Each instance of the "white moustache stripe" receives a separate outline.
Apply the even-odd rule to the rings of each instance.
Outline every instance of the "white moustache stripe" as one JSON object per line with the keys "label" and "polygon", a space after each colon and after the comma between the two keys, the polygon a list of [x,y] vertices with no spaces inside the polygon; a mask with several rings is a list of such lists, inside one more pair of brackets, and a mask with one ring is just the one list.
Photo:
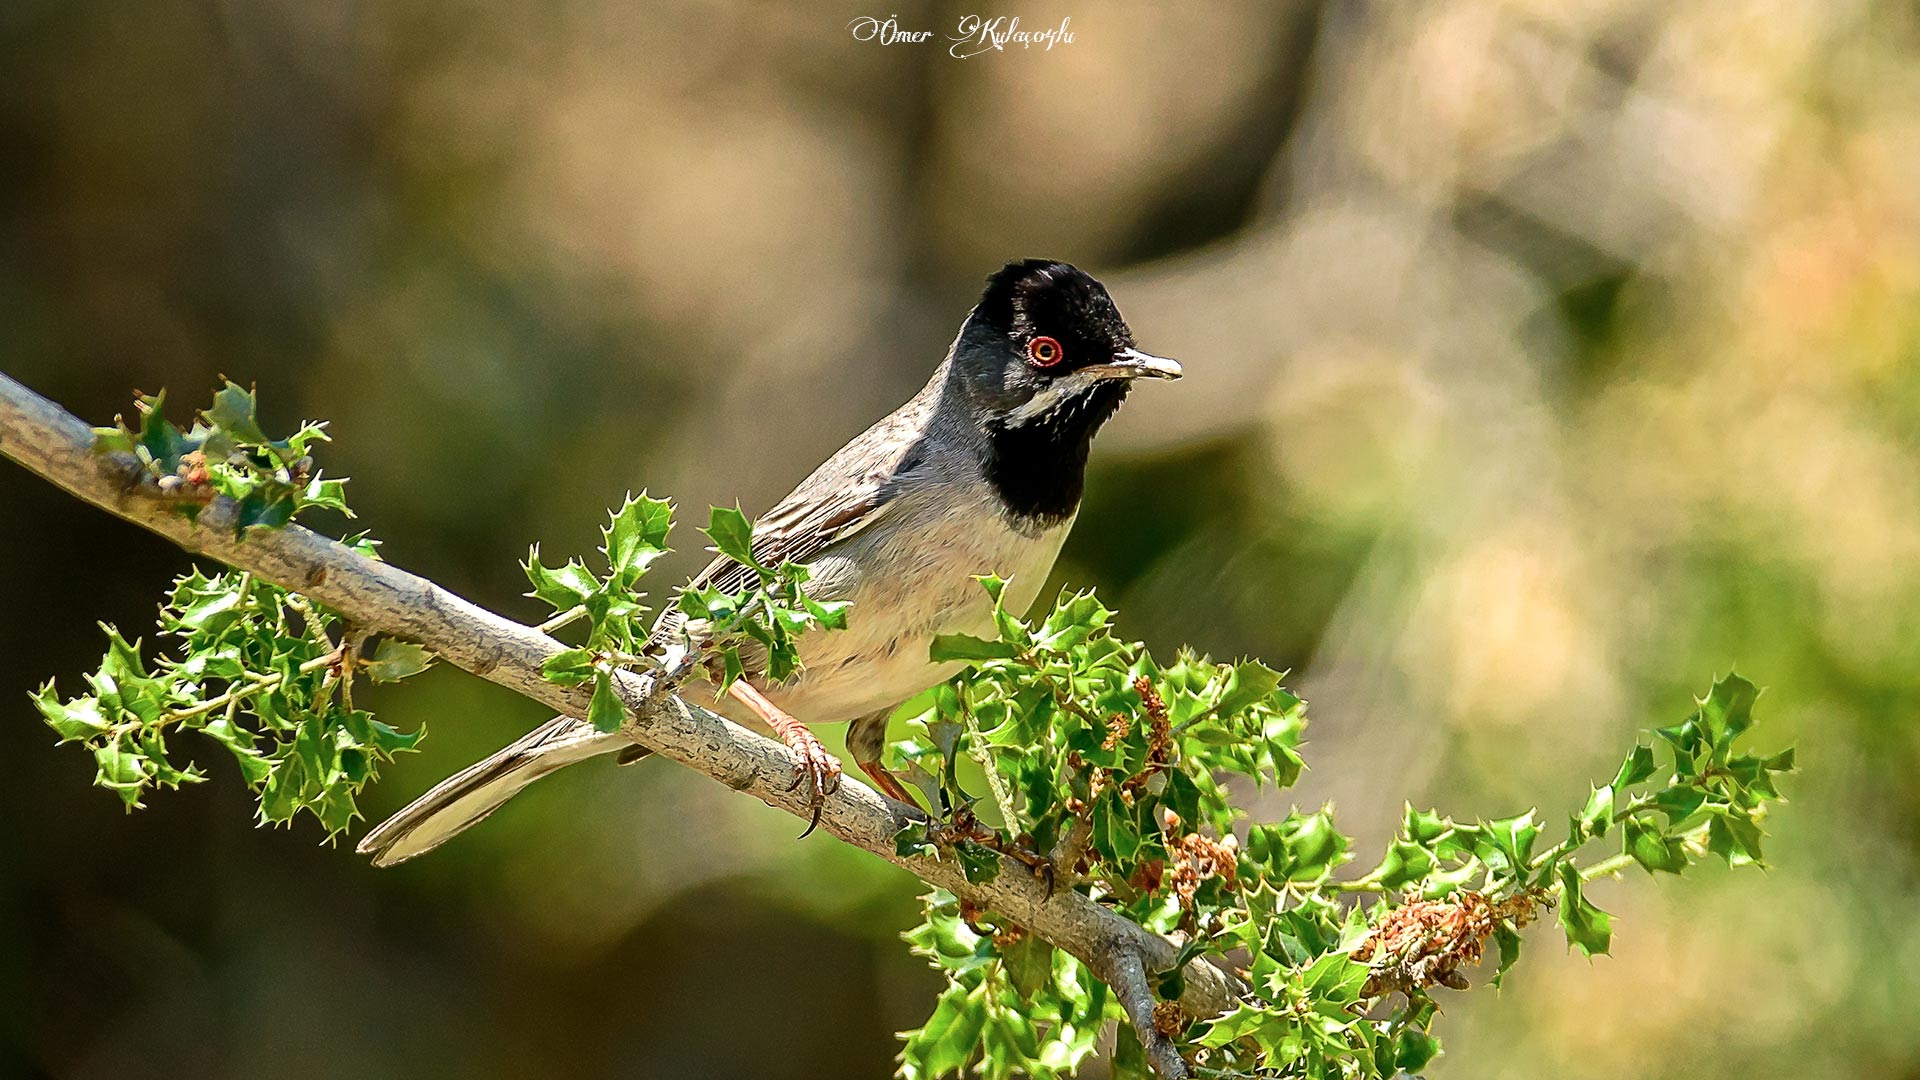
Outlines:
{"label": "white moustache stripe", "polygon": [[1102,378],[1097,374],[1085,368],[1055,381],[1043,389],[1030,400],[1008,414],[1007,423],[1012,426],[1019,426],[1045,415],[1053,410],[1078,398],[1092,388]]}

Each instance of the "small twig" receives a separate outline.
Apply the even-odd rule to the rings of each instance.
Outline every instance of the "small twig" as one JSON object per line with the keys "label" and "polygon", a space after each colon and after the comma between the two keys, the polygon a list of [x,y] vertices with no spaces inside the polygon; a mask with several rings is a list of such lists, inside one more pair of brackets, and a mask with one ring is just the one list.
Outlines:
{"label": "small twig", "polygon": [[1102,974],[1113,989],[1132,1023],[1135,1033],[1145,1050],[1148,1061],[1163,1080],[1185,1080],[1190,1075],[1186,1061],[1181,1056],[1175,1043],[1160,1031],[1155,1020],[1155,998],[1147,979],[1146,968],[1138,953],[1120,943],[1113,943],[1114,952],[1109,969]]}
{"label": "small twig", "polygon": [[1072,827],[1059,840],[1049,854],[1049,860],[1054,874],[1053,886],[1057,889],[1072,889],[1078,882],[1077,865],[1090,849],[1093,829],[1091,805],[1075,818]]}
{"label": "small twig", "polygon": [[1393,891],[1387,887],[1375,876],[1371,875],[1360,879],[1329,882],[1328,887],[1338,893],[1384,893]]}
{"label": "small twig", "polygon": [[343,619],[342,641],[339,647],[339,661],[337,667],[339,673],[341,701],[345,709],[351,712],[353,707],[351,690],[354,670],[363,664],[362,655],[367,641],[374,636],[372,632]]}
{"label": "small twig", "polygon": [[1610,857],[1588,867],[1580,868],[1578,872],[1583,882],[1614,874],[1624,870],[1633,865],[1635,861],[1630,854],[1622,853]]}
{"label": "small twig", "polygon": [[[1582,881],[1589,881],[1618,873],[1636,864],[1633,855],[1622,852],[1578,870]],[[1709,829],[1709,824],[1702,824],[1676,836],[1679,842],[1691,849],[1697,857],[1701,852],[1702,842]],[[1559,888],[1557,881],[1553,888]]]}
{"label": "small twig", "polygon": [[333,640],[328,637],[321,625],[321,620],[303,596],[292,594],[285,599],[285,605],[300,615],[304,634],[316,645],[330,653],[336,652],[338,648]]}
{"label": "small twig", "polygon": [[570,624],[586,614],[586,608],[582,605],[576,605],[535,626],[535,630],[544,634],[550,634]]}
{"label": "small twig", "polygon": [[987,746],[963,687],[961,694],[961,710],[966,732],[969,736],[969,752],[984,773],[1002,818],[1002,825],[1011,833],[1019,833],[1020,827],[1012,797],[994,759],[991,748]]}
{"label": "small twig", "polygon": [[[244,682],[231,687],[220,695],[183,710],[167,712],[160,719],[160,724],[177,722],[209,713],[253,695],[277,687],[284,678],[280,671],[262,675],[249,674]],[[334,657],[324,656],[307,661],[296,670],[302,675],[332,665]]]}

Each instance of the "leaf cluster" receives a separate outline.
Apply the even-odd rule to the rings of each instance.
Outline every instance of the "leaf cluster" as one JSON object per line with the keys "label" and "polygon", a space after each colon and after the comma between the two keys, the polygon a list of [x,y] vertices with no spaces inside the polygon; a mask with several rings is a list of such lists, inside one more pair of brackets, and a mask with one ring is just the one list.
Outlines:
{"label": "leaf cluster", "polygon": [[279,528],[309,508],[331,509],[353,517],[344,499],[344,479],[325,479],[308,452],[311,445],[328,440],[323,422],[306,422],[290,437],[273,440],[259,428],[255,393],[228,381],[209,407],[198,412],[189,429],[183,431],[164,416],[165,394],[137,396],[138,426],[117,417],[115,426],[95,429],[95,450],[133,454],[177,512],[192,520],[216,496],[225,495],[237,503],[235,530],[241,536],[251,527]]}
{"label": "leaf cluster", "polygon": [[737,508],[713,507],[705,532],[716,552],[749,570],[747,583],[730,592],[709,586],[684,588],[679,594],[678,607],[688,627],[719,666],[718,690],[723,691],[748,670],[748,657],[755,659],[772,682],[788,680],[799,668],[798,639],[814,628],[837,630],[846,628],[847,601],[815,601],[804,589],[812,574],[808,566],[786,560],[774,566],[763,562],[753,549],[751,524]]}
{"label": "leaf cluster", "polygon": [[[356,673],[381,681],[396,681],[425,669],[431,659],[419,645],[384,638],[367,655],[368,638],[320,603],[235,570],[209,575],[197,570],[176,579],[158,615],[163,649],[150,660],[114,627],[103,623],[109,645],[85,692],[64,698],[50,680],[31,697],[62,743],[81,743],[95,758],[95,784],[115,792],[131,810],[150,791],[205,779],[199,764],[176,762],[176,734],[194,731],[222,747],[258,798],[262,822],[284,825],[305,810],[333,837],[359,816],[354,798],[392,755],[413,749],[425,731],[403,732],[379,722],[352,701]],[[132,453],[174,510],[192,519],[218,495],[237,502],[236,530],[283,527],[302,511],[319,506],[350,515],[341,480],[323,478],[308,450],[328,438],[321,423],[306,423],[284,440],[270,437],[259,427],[255,394],[229,382],[184,432],[165,417],[163,395],[137,397],[139,424],[96,429],[95,451]],[[362,535],[345,541],[363,556],[375,557],[376,543]]]}
{"label": "leaf cluster", "polygon": [[[618,729],[625,712],[611,681],[614,669],[654,663],[645,653],[654,642],[637,585],[651,563],[669,550],[665,544],[673,523],[673,505],[644,495],[628,497],[602,530],[606,573],[596,573],[577,558],[555,568],[543,565],[536,546],[524,566],[535,596],[560,613],[544,627],[550,629],[582,617],[589,623],[585,643],[553,655],[542,667],[547,678],[564,685],[595,682],[588,719],[603,732]],[[732,591],[693,585],[679,590],[676,607],[681,618],[667,627],[681,631],[682,645],[699,653],[711,666],[721,692],[751,666],[779,682],[799,668],[798,638],[813,628],[844,629],[847,603],[816,601],[805,592],[809,568],[789,561],[773,567],[758,560],[751,547],[752,526],[738,509],[713,507],[705,532],[716,551],[748,570],[747,583]]]}
{"label": "leaf cluster", "polygon": [[194,731],[222,747],[259,798],[260,820],[283,825],[303,810],[318,820],[331,839],[359,816],[354,798],[392,755],[413,749],[425,731],[402,732],[376,720],[351,700],[356,671],[378,681],[399,680],[426,668],[430,657],[417,645],[383,638],[369,656],[361,655],[365,644],[336,612],[244,573],[230,570],[210,577],[197,570],[178,578],[160,612],[159,629],[171,648],[150,660],[114,627],[103,624],[109,646],[97,670],[85,676],[88,691],[63,699],[51,681],[32,696],[35,706],[63,743],[77,742],[93,753],[96,784],[115,792],[131,810],[148,791],[205,779],[199,764],[176,762],[177,734]]}
{"label": "leaf cluster", "polygon": [[652,563],[667,552],[666,540],[672,526],[672,503],[642,495],[628,496],[602,529],[602,553],[607,572],[598,575],[577,558],[555,568],[542,564],[537,544],[522,567],[533,587],[529,594],[561,613],[545,626],[551,630],[583,616],[589,622],[585,643],[555,654],[543,664],[543,675],[560,685],[575,685],[592,679],[594,690],[587,719],[602,731],[615,731],[624,719],[624,708],[613,686],[611,673],[620,667],[643,662],[640,655],[648,638],[647,610],[636,587]]}
{"label": "leaf cluster", "polygon": [[[1585,895],[1590,878],[1633,865],[1676,874],[1709,853],[1737,866],[1760,861],[1761,825],[1792,752],[1756,757],[1736,745],[1751,726],[1755,687],[1734,675],[1718,681],[1689,716],[1631,751],[1615,774],[1568,814],[1566,836],[1545,847],[1538,813],[1468,822],[1408,807],[1400,834],[1364,875],[1341,874],[1356,854],[1328,808],[1296,809],[1277,822],[1245,823],[1230,791],[1294,782],[1306,711],[1273,670],[1254,662],[1216,663],[1184,651],[1163,667],[1142,645],[1114,637],[1111,612],[1088,593],[1065,595],[1036,623],[1007,612],[998,581],[985,580],[996,607],[997,637],[941,639],[934,657],[966,659],[971,666],[907,721],[914,735],[893,748],[899,766],[943,812],[943,822],[903,830],[899,849],[955,859],[974,881],[998,871],[1004,851],[1149,928],[1189,943],[1155,988],[1164,1001],[1180,997],[1187,961],[1226,966],[1250,988],[1235,1010],[1206,1021],[1173,1023],[1180,1050],[1201,1074],[1377,1078],[1420,1069],[1439,1052],[1433,986],[1466,987],[1462,970],[1496,949],[1495,986],[1520,955],[1521,928],[1551,907],[1570,945],[1590,955],[1607,951],[1612,919]],[[935,892],[909,940],[949,981],[925,1026],[903,1034],[902,1076],[1062,1076],[1082,1061],[1101,1022],[1116,1021],[1114,1076],[1146,1076],[1145,1056],[1115,1001],[1077,960],[1033,942],[1007,921]],[[1578,859],[1616,835],[1614,854],[1588,865]]]}

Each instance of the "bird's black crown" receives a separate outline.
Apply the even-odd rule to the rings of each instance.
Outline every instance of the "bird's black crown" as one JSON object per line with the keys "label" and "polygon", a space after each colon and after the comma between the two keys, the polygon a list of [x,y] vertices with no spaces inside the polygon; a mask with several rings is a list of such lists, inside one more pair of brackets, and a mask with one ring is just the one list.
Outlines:
{"label": "bird's black crown", "polygon": [[1057,375],[1089,364],[1109,362],[1119,351],[1134,346],[1132,335],[1104,286],[1097,279],[1069,264],[1048,260],[1013,261],[989,277],[975,312],[978,318],[1023,347],[1037,336],[1053,337],[1065,351],[1064,361],[1047,371]]}

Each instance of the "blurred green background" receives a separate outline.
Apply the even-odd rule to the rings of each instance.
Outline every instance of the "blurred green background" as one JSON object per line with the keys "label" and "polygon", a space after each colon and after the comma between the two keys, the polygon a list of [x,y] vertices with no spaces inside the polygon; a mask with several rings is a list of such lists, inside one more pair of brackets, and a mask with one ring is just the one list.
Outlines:
{"label": "blurred green background", "polygon": [[[515,564],[531,541],[578,552],[627,488],[763,510],[823,456],[920,386],[989,271],[1013,256],[1068,258],[1105,278],[1144,346],[1187,362],[1183,384],[1145,387],[1100,442],[1088,502],[1057,576],[1102,589],[1131,635],[1289,665],[1315,716],[1301,803],[1331,798],[1367,846],[1387,836],[1405,798],[1465,815],[1570,809],[1644,724],[1672,722],[1712,675],[1734,665],[1760,683],[1769,738],[1802,746],[1766,874],[1631,877],[1592,892],[1622,919],[1611,959],[1571,959],[1547,928],[1506,990],[1448,997],[1440,1077],[1920,1077],[1920,138],[1920,12],[1853,0],[1032,3],[999,12],[953,4],[587,3],[11,0],[0,7],[0,349],[3,369],[98,423],[127,408],[134,387],[202,401],[222,372],[257,384],[272,423],[327,417],[338,442],[323,454],[392,560],[510,615],[537,617]],[[25,695],[51,674],[72,681],[101,651],[96,617],[142,632],[182,554],[1,466],[0,737],[0,1075],[68,1077],[869,1077],[890,1071],[895,1032],[926,1015],[935,981],[894,937],[914,916],[912,879],[668,763],[572,769],[427,860],[379,873],[314,829],[259,831],[232,768],[129,817],[37,720]],[[377,698],[386,718],[433,731],[362,803],[376,817],[544,717],[533,705],[453,671]],[[1072,45],[953,60],[937,39],[969,13],[1071,22]],[[848,19],[890,13],[937,38],[924,47],[854,42]],[[670,583],[700,558],[688,549],[656,573]]]}

